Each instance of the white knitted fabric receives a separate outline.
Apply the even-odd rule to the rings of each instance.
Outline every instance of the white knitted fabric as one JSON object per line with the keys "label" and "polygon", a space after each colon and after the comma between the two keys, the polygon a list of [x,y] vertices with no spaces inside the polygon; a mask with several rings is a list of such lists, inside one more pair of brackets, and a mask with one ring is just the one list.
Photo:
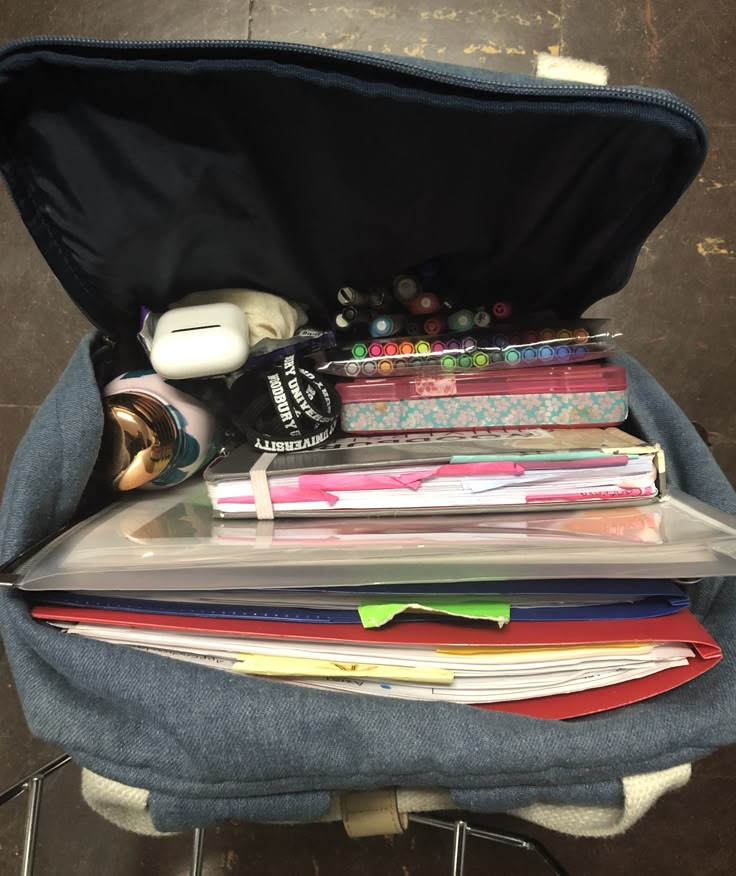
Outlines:
{"label": "white knitted fabric", "polygon": [[[622,807],[549,804],[535,804],[508,813],[555,831],[579,837],[606,837],[623,833],[644,815],[664,793],[683,787],[691,777],[691,764],[683,764],[666,770],[623,778],[624,803]],[[163,835],[155,829],[147,807],[149,792],[143,789],[135,788],[102,777],[87,770],[82,770],[82,793],[89,806],[96,812],[122,829],[145,835]],[[398,810],[403,813],[424,812],[458,809],[448,791],[417,788],[406,788],[397,790]],[[340,801],[336,796],[322,821],[336,821],[341,819]]]}
{"label": "white knitted fabric", "polygon": [[664,793],[680,788],[687,784],[691,776],[691,764],[684,764],[659,772],[623,777],[624,802],[623,807],[603,807],[545,804],[535,804],[509,813],[549,829],[579,837],[609,837],[623,833],[644,816]]}
{"label": "white knitted fabric", "polygon": [[608,81],[608,71],[605,66],[572,58],[544,53],[537,55],[535,71],[536,77],[585,83],[595,85],[606,85]]}
{"label": "white knitted fabric", "polygon": [[243,310],[247,319],[249,334],[249,345],[251,349],[260,341],[266,338],[284,339],[292,337],[297,329],[307,323],[307,316],[301,306],[270,293],[246,289],[218,289],[191,293],[173,304],[172,308],[225,302],[234,304]]}
{"label": "white knitted fabric", "polygon": [[124,830],[139,834],[153,836],[163,836],[168,835],[158,832],[154,826],[148,808],[149,791],[125,785],[87,770],[83,768],[81,788],[83,797],[92,810],[104,818]]}

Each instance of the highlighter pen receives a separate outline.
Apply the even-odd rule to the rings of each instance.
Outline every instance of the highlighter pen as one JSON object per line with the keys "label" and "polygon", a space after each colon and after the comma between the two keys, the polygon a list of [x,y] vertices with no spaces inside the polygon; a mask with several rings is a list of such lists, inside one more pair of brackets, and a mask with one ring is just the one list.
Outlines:
{"label": "highlighter pen", "polygon": [[444,370],[453,370],[456,366],[456,358],[452,355],[444,355],[441,359],[440,364]]}
{"label": "highlighter pen", "polygon": [[476,340],[472,337],[466,337],[462,339],[461,344],[463,351],[471,353],[476,350],[478,345]]}
{"label": "highlighter pen", "polygon": [[451,314],[448,319],[448,327],[454,331],[465,331],[471,328],[474,324],[474,315],[472,311],[468,310],[460,310]]}
{"label": "highlighter pen", "polygon": [[441,340],[437,340],[432,342],[431,347],[432,353],[436,354],[440,354],[445,352],[446,348],[446,344]]}
{"label": "highlighter pen", "polygon": [[347,361],[344,366],[344,370],[345,376],[353,378],[358,376],[361,371],[361,366],[359,362],[353,361]]}
{"label": "highlighter pen", "polygon": [[340,305],[345,306],[361,307],[364,308],[370,306],[370,294],[362,292],[352,287],[346,286],[339,289],[337,296],[337,300]]}
{"label": "highlighter pen", "polygon": [[377,363],[373,360],[368,360],[362,363],[362,372],[363,376],[370,377],[375,376],[377,369]]}
{"label": "highlighter pen", "polygon": [[448,351],[460,351],[461,347],[461,343],[458,339],[452,338],[446,342],[446,347]]}
{"label": "highlighter pen", "polygon": [[412,356],[415,352],[415,345],[408,341],[401,342],[399,347],[399,351],[401,355],[407,355]]}
{"label": "highlighter pen", "polygon": [[482,351],[478,351],[473,354],[472,360],[475,367],[480,368],[486,367],[490,361],[488,354]]}
{"label": "highlighter pen", "polygon": [[420,340],[415,343],[415,350],[418,355],[423,356],[428,356],[431,352],[431,344],[426,340]]}
{"label": "highlighter pen", "polygon": [[421,323],[416,319],[412,319],[407,322],[406,327],[406,332],[411,336],[417,336],[423,334],[423,327]]}
{"label": "highlighter pen", "polygon": [[575,340],[582,344],[586,343],[589,340],[590,336],[589,332],[584,328],[579,328],[574,331],[574,336]]}
{"label": "highlighter pen", "polygon": [[521,359],[521,354],[517,349],[513,348],[507,348],[504,352],[504,360],[509,364],[514,365],[518,363]]}
{"label": "highlighter pen", "polygon": [[589,356],[590,352],[590,348],[584,345],[580,345],[573,348],[573,357],[578,360],[581,360]]}
{"label": "highlighter pen", "polygon": [[543,341],[550,341],[556,339],[556,332],[552,329],[547,328],[540,331],[540,339]]}
{"label": "highlighter pen", "polygon": [[570,347],[565,345],[560,345],[555,348],[555,357],[561,361],[565,361],[569,359],[572,355],[572,351]]}
{"label": "highlighter pen", "polygon": [[562,340],[570,340],[573,336],[573,332],[567,329],[562,329],[557,332],[557,339]]}
{"label": "highlighter pen", "polygon": [[465,353],[458,357],[457,362],[459,367],[463,369],[468,369],[472,367],[473,361],[472,357],[469,354]]}
{"label": "highlighter pen", "polygon": [[432,336],[441,333],[445,327],[445,320],[439,316],[433,316],[426,320],[425,320],[423,328],[425,334]]}
{"label": "highlighter pen", "polygon": [[410,275],[406,274],[399,274],[393,278],[393,288],[397,301],[405,304],[415,297],[420,291],[420,287],[418,281]]}
{"label": "highlighter pen", "polygon": [[392,373],[394,369],[394,365],[391,361],[387,359],[383,359],[378,362],[378,373],[382,376],[387,376]]}
{"label": "highlighter pen", "polygon": [[391,341],[386,343],[385,342],[383,353],[385,356],[390,357],[396,356],[399,352],[399,345],[396,343]]}
{"label": "highlighter pen", "polygon": [[544,345],[538,349],[537,354],[540,361],[551,362],[555,357],[555,353],[553,347],[548,345]]}
{"label": "highlighter pen", "polygon": [[498,334],[493,337],[493,346],[503,350],[508,344],[508,339],[506,335],[502,334]]}
{"label": "highlighter pen", "polygon": [[368,345],[367,351],[369,356],[372,358],[376,358],[383,355],[383,345],[379,342],[374,341]]}
{"label": "highlighter pen", "polygon": [[362,359],[368,357],[368,348],[366,344],[362,343],[356,343],[352,348],[351,352],[354,359]]}
{"label": "highlighter pen", "polygon": [[525,362],[529,362],[537,359],[538,354],[536,350],[532,347],[525,347],[522,352],[522,357]]}
{"label": "highlighter pen", "polygon": [[504,354],[500,351],[495,351],[491,353],[490,360],[493,365],[502,363],[504,360]]}
{"label": "highlighter pen", "polygon": [[386,337],[393,335],[400,331],[405,321],[403,315],[397,315],[391,316],[385,315],[374,318],[370,325],[370,333],[373,338]]}

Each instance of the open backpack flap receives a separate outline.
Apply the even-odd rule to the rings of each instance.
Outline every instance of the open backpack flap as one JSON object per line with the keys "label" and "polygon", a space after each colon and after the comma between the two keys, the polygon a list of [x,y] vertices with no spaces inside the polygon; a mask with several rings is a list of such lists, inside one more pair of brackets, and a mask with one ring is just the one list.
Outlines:
{"label": "open backpack flap", "polygon": [[[141,305],[161,310],[190,291],[235,286],[272,290],[325,317],[336,288],[346,283],[365,286],[410,264],[438,257],[452,287],[464,290],[464,305],[478,303],[489,288],[503,289],[518,310],[570,317],[625,286],[642,243],[694,178],[706,154],[706,134],[694,110],[665,91],[587,86],[284,44],[246,43],[111,43],[52,39],[10,46],[0,56],[0,165],[23,220],[70,296],[108,340],[107,348],[92,338],[82,345],[18,450],[0,514],[0,562],[6,562],[72,519],[94,464],[103,425],[98,383],[127,337],[134,337]],[[32,621],[21,598],[2,593],[3,637],[32,731],[65,747],[80,764],[111,779],[151,791],[148,804],[157,830],[181,829],[228,817],[282,820],[320,819],[340,791],[399,785],[447,788],[458,805],[480,811],[506,810],[538,803],[617,804],[622,796],[622,776],[661,770],[701,757],[736,738],[736,695],[730,667],[736,645],[736,590],[713,578],[693,591],[693,609],[723,647],[724,661],[695,681],[651,700],[596,716],[560,723],[448,704],[353,697],[217,672],[126,648],[65,636]],[[653,379],[631,359],[620,357],[628,371],[632,417],[641,437],[664,444],[671,483],[730,514],[736,512],[734,493],[685,416]]]}
{"label": "open backpack flap", "polygon": [[1,166],[25,223],[66,290],[94,324],[113,337],[135,329],[140,304],[159,311],[193,290],[246,286],[273,291],[323,314],[340,284],[370,285],[410,264],[438,257],[449,288],[463,290],[463,305],[481,301],[489,288],[504,290],[519,312],[552,312],[560,317],[580,315],[590,304],[621,289],[629,277],[641,244],[692,181],[706,154],[706,135],[695,111],[668,93],[649,89],[584,86],[438,66],[424,67],[395,59],[279,44],[245,43],[124,44],[51,40],[9,47],[0,58]]}

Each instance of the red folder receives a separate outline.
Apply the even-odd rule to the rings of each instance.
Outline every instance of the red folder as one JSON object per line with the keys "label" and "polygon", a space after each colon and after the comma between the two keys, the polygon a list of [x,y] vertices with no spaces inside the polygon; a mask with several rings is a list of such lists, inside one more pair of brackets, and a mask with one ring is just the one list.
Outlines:
{"label": "red folder", "polygon": [[179,616],[59,606],[34,606],[31,611],[33,617],[40,619],[233,636],[401,646],[441,648],[470,647],[522,647],[639,642],[691,644],[694,653],[687,666],[670,668],[646,677],[600,688],[506,703],[483,704],[480,708],[525,714],[533,717],[563,719],[603,711],[652,697],[692,680],[716,664],[723,657],[719,647],[689,610],[654,618],[606,621],[576,621],[510,624],[500,629],[484,623],[450,624],[439,622],[418,622],[385,627],[379,630],[368,630],[356,625],[329,625],[222,618]]}

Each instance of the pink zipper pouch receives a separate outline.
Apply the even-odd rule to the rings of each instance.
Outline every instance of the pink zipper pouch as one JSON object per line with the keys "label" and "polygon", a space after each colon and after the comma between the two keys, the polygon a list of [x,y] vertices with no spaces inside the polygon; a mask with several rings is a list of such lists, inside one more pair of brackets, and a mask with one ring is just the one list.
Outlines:
{"label": "pink zipper pouch", "polygon": [[594,363],[535,369],[523,372],[475,373],[444,374],[435,376],[358,380],[337,384],[342,403],[341,428],[348,433],[381,433],[450,430],[552,427],[611,426],[621,424],[628,416],[628,398],[625,368],[607,364]]}

